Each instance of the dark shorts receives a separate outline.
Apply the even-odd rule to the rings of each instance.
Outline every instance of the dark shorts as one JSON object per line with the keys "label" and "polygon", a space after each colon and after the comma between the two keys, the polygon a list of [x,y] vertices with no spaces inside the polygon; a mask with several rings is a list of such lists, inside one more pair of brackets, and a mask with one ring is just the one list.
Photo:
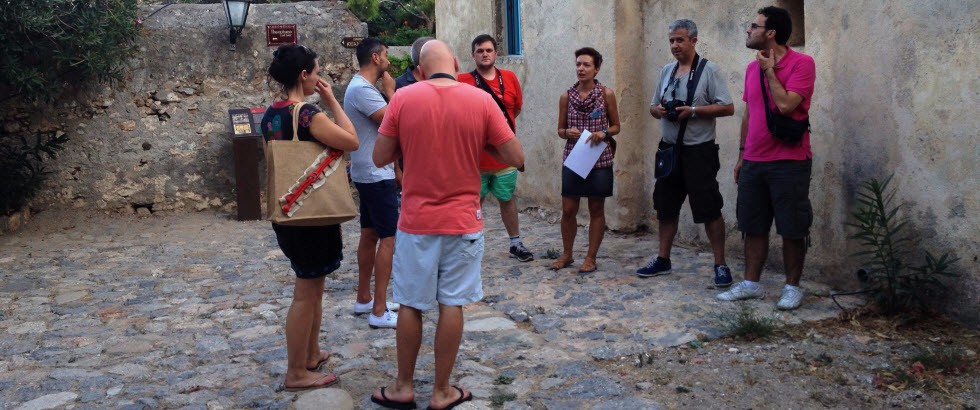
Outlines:
{"label": "dark shorts", "polygon": [[[657,179],[654,187],[653,200],[658,220],[677,220],[686,197],[690,198],[690,206],[694,222],[699,224],[713,221],[720,217],[724,203],[716,177],[720,168],[719,147],[713,140],[701,144],[685,146],[680,150],[680,160],[673,172],[667,177]],[[666,145],[661,143],[660,149]]]}
{"label": "dark shorts", "polygon": [[343,256],[343,246],[340,225],[316,226],[288,226],[272,224],[279,245],[284,254],[290,260],[292,268],[298,278],[307,279],[316,279],[333,272],[340,267]]}
{"label": "dark shorts", "polygon": [[768,235],[773,221],[775,219],[777,233],[787,239],[803,239],[808,236],[813,217],[812,207],[808,196],[811,175],[812,159],[802,161],[790,160],[767,162],[756,162],[744,160],[739,175],[736,211],[739,230],[746,234],[759,235]]}
{"label": "dark shorts", "polygon": [[613,185],[614,179],[612,167],[597,168],[593,168],[585,180],[568,168],[563,166],[562,171],[562,182],[561,195],[567,197],[610,197],[613,193]]}
{"label": "dark shorts", "polygon": [[354,183],[359,195],[360,207],[359,205],[361,229],[374,229],[380,239],[395,236],[399,214],[398,188],[395,179],[371,183]]}

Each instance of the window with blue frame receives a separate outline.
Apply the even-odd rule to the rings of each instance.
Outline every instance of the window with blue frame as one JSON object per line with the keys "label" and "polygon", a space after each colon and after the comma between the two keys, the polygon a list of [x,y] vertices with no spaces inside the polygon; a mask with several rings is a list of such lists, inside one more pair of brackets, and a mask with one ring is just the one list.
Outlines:
{"label": "window with blue frame", "polygon": [[521,38],[520,0],[506,0],[505,12],[506,30],[507,53],[511,55],[522,55]]}

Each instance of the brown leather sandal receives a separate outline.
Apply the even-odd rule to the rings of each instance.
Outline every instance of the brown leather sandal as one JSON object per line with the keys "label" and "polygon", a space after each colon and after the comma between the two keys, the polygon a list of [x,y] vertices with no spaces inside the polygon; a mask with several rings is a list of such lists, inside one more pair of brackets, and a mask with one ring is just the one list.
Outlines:
{"label": "brown leather sandal", "polygon": [[558,270],[562,269],[571,265],[574,261],[571,255],[562,254],[560,257],[551,264],[550,269],[554,270]]}
{"label": "brown leather sandal", "polygon": [[579,269],[579,273],[584,273],[593,272],[597,270],[596,259],[594,258],[586,257]]}

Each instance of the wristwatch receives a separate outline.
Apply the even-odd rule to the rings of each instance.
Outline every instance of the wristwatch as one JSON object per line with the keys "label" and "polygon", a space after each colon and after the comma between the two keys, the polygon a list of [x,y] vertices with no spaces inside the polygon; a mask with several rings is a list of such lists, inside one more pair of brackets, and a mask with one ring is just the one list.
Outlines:
{"label": "wristwatch", "polygon": [[691,113],[692,113],[691,117],[694,118],[696,117],[696,107],[692,105],[691,108]]}

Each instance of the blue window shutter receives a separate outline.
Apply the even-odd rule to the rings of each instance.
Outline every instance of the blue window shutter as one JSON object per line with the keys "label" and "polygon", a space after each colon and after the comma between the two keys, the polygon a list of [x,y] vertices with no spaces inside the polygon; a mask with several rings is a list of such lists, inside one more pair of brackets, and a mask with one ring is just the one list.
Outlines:
{"label": "blue window shutter", "polygon": [[520,4],[520,0],[508,0],[506,1],[507,40],[508,54],[513,55],[522,55],[522,50],[521,45]]}

